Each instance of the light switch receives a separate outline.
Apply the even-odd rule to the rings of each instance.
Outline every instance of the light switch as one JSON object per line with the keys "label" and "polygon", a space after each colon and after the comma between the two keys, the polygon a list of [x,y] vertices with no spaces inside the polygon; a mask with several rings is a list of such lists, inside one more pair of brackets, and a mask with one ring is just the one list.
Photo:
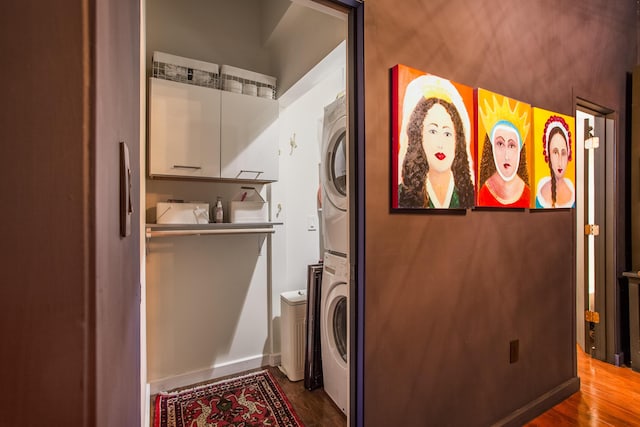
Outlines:
{"label": "light switch", "polygon": [[120,237],[128,237],[131,233],[131,220],[133,212],[132,195],[132,180],[130,163],[129,150],[127,144],[124,142],[120,142],[120,200]]}
{"label": "light switch", "polygon": [[318,227],[317,220],[317,216],[313,215],[309,215],[307,218],[307,227],[308,231],[316,231]]}

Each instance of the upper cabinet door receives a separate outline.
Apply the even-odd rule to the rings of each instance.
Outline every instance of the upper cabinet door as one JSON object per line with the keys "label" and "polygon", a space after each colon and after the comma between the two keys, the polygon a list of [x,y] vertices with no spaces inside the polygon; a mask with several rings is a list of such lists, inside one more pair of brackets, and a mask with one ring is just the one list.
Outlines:
{"label": "upper cabinet door", "polygon": [[149,158],[149,175],[166,176],[203,177],[220,178],[220,90],[154,78],[150,78]]}
{"label": "upper cabinet door", "polygon": [[273,181],[278,180],[278,141],[279,135],[278,124],[279,106],[276,100],[222,91],[221,138],[221,178]]}

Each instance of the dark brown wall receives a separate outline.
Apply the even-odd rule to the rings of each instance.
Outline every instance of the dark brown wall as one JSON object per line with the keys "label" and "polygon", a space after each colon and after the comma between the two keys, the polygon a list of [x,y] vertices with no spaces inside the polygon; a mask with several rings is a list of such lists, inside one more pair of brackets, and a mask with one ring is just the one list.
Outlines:
{"label": "dark brown wall", "polygon": [[[4,201],[0,210],[2,270],[0,281],[0,382],[2,389],[0,426],[62,426],[137,425],[140,419],[139,348],[139,227],[133,228],[133,237],[121,242],[117,227],[118,185],[117,140],[131,141],[133,165],[138,162],[138,73],[138,5],[121,0],[117,2],[81,2],[64,0],[53,3],[28,0],[5,4],[0,18],[0,48],[3,58],[0,73],[1,108],[0,125],[3,170],[0,191]],[[95,3],[110,3],[100,6],[101,17],[94,19]],[[96,48],[103,73],[96,73]],[[136,187],[134,205],[139,201]]]}
{"label": "dark brown wall", "polygon": [[[482,87],[540,107],[572,115],[576,95],[617,111],[618,138],[624,138],[625,73],[631,70],[635,57],[635,2],[630,0],[607,2],[591,0],[581,2],[559,1],[513,2],[498,1],[411,1],[378,0],[365,2],[366,230],[364,421],[366,426],[417,425],[487,426],[494,423],[521,422],[515,411],[523,408],[530,416],[577,387],[575,361],[575,224],[574,210],[553,212],[471,210],[465,216],[389,214],[390,92],[389,69],[398,62],[475,87]],[[509,364],[509,340],[520,342],[520,361]],[[547,394],[543,407],[533,407],[532,401]]]}
{"label": "dark brown wall", "polygon": [[90,195],[84,187],[87,182],[87,141],[83,136],[83,91],[82,16],[78,2],[66,1],[51,3],[29,0],[4,5],[0,20],[0,50],[3,56],[0,77],[2,108],[0,115],[0,137],[3,163],[0,190],[3,200],[0,218],[2,233],[0,240],[2,274],[0,289],[0,374],[2,389],[0,425],[85,425],[88,409],[84,394],[91,381],[88,370],[89,356],[89,313],[87,307],[89,279],[88,258],[92,237],[87,225],[89,218],[84,206],[90,202]]}

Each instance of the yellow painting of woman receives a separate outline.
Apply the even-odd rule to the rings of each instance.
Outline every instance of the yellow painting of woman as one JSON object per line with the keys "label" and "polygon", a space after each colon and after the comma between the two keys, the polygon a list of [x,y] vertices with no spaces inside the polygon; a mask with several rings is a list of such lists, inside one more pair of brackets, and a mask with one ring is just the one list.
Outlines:
{"label": "yellow painting of woman", "polygon": [[393,176],[398,178],[393,184],[393,207],[430,209],[469,208],[474,206],[474,183],[472,149],[473,132],[468,108],[473,106],[473,89],[437,76],[399,65],[394,68],[394,98],[395,112],[394,117]]}
{"label": "yellow painting of woman", "polygon": [[478,195],[477,206],[492,207],[525,208],[530,206],[531,195],[528,164],[530,163],[529,144],[530,136],[531,108],[529,104],[514,100],[482,89],[477,89],[478,126],[478,152],[481,156],[478,173]]}
{"label": "yellow painting of woman", "polygon": [[535,165],[534,180],[536,190],[534,207],[546,209],[559,208],[572,208],[575,204],[575,169],[573,148],[575,147],[574,135],[575,121],[573,117],[556,113],[539,108],[533,108],[534,136],[534,161]]}

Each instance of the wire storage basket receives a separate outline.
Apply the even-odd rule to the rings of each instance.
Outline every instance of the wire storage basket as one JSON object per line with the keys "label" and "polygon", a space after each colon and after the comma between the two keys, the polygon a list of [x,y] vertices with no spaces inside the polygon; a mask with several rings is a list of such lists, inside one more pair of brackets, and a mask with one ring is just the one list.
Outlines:
{"label": "wire storage basket", "polygon": [[213,63],[187,58],[157,51],[153,53],[152,66],[152,77],[200,86],[218,89],[220,88],[220,81],[219,66]]}
{"label": "wire storage basket", "polygon": [[276,78],[274,77],[243,69],[227,65],[220,65],[220,88],[223,90],[270,99],[275,99],[276,87]]}

